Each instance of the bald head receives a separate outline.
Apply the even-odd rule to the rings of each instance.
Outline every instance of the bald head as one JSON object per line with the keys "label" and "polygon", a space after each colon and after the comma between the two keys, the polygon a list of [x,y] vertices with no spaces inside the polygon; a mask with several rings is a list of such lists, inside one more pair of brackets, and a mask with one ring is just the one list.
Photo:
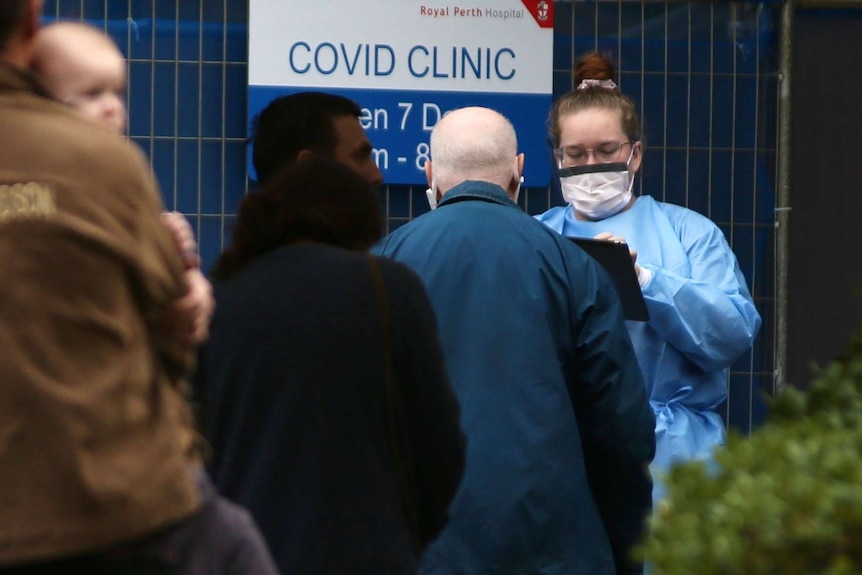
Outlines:
{"label": "bald head", "polygon": [[437,188],[441,193],[466,180],[476,180],[494,183],[508,190],[518,181],[522,167],[522,157],[517,155],[517,140],[513,126],[505,117],[493,110],[481,107],[468,107],[454,110],[445,114],[432,131],[430,144],[431,150],[431,174],[428,179],[433,179]]}
{"label": "bald head", "polygon": [[82,22],[62,21],[45,26],[38,32],[38,48],[33,60],[39,60],[51,57],[61,56],[66,52],[102,50],[118,51],[112,39],[99,28]]}
{"label": "bald head", "polygon": [[119,132],[124,131],[126,120],[125,98],[126,78],[125,60],[113,40],[98,28],[78,22],[58,22],[45,27],[37,35],[31,66],[57,98],[69,104],[90,119],[103,124]]}

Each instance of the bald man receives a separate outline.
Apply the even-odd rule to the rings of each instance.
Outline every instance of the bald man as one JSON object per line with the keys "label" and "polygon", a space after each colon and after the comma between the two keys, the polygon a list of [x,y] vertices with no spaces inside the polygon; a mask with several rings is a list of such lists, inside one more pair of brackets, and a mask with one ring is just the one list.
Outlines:
{"label": "bald man", "polygon": [[68,104],[88,118],[103,124],[119,133],[123,133],[126,127],[127,115],[125,96],[127,82],[125,59],[111,38],[97,28],[85,24],[73,22],[58,22],[42,29],[37,35],[32,64],[33,70],[41,76],[46,85],[59,100]]}
{"label": "bald man", "polygon": [[654,453],[653,415],[612,282],[599,266],[572,242],[536,222],[516,205],[524,162],[511,122],[493,110],[473,107],[450,112],[432,129],[430,159],[425,166],[432,210],[387,236],[377,251],[408,264],[423,279],[436,312],[448,370],[462,409],[462,426],[468,438],[467,470],[451,507],[449,523],[422,558],[421,574],[540,573],[548,575],[603,575],[640,573],[643,565],[629,558],[651,507],[651,482],[647,467]]}

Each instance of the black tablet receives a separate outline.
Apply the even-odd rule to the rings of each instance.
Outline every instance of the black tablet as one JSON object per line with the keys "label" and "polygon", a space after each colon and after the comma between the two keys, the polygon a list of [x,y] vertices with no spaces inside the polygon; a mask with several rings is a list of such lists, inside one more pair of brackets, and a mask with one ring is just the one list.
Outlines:
{"label": "black tablet", "polygon": [[650,319],[629,251],[629,246],[625,243],[581,237],[568,237],[603,266],[614,281],[622,304],[624,318],[628,320],[645,321]]}

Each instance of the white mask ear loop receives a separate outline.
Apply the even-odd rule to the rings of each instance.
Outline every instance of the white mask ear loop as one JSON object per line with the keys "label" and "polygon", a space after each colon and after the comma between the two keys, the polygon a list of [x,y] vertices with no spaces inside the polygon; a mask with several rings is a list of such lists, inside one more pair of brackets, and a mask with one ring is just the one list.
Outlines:
{"label": "white mask ear loop", "polygon": [[[632,191],[635,179],[635,173],[631,173],[629,177],[629,185],[625,193],[631,193]],[[627,170],[630,163],[633,158],[634,150],[635,148],[633,143],[632,145],[632,149],[629,157],[626,163]]]}
{"label": "white mask ear loop", "polygon": [[513,195],[513,200],[516,204],[518,201],[519,195],[521,187],[524,181],[524,176],[519,175],[518,168],[518,159],[517,155],[515,159],[514,170],[514,177],[518,180],[518,184],[514,194]]}
{"label": "white mask ear loop", "polygon": [[426,194],[431,210],[436,209],[437,205],[437,197],[435,181],[432,176],[432,181],[430,185],[426,190]]}

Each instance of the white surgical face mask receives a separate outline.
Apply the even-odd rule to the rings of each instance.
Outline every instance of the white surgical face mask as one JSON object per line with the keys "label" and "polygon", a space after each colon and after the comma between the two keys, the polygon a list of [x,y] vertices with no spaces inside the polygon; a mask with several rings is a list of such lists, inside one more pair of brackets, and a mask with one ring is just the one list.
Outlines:
{"label": "white surgical face mask", "polygon": [[559,173],[563,198],[572,205],[576,213],[589,220],[601,220],[614,215],[623,210],[631,202],[634,177],[629,174],[628,163],[592,164],[574,167],[561,168]]}

